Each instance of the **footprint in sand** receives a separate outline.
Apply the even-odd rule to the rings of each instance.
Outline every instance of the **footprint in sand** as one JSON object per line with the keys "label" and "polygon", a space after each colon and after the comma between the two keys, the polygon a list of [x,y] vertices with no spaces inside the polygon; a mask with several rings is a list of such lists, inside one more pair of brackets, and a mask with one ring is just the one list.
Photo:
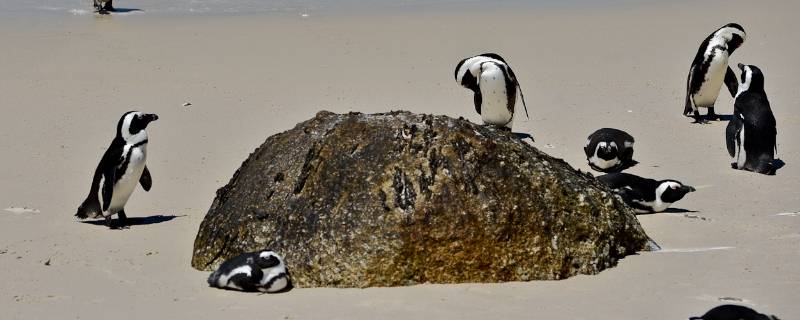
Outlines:
{"label": "footprint in sand", "polygon": [[6,211],[17,214],[34,213],[40,213],[40,210],[32,208],[24,207],[15,207],[14,206],[4,209]]}

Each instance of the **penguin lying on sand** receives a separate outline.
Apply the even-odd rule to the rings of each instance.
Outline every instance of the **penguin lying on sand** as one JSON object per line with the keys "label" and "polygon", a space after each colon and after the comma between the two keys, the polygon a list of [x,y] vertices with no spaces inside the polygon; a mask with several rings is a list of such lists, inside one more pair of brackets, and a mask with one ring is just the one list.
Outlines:
{"label": "penguin lying on sand", "polygon": [[511,131],[518,88],[527,117],[527,108],[516,75],[502,57],[494,53],[486,53],[461,60],[455,68],[455,80],[461,85],[473,91],[476,111],[480,114],[484,123],[496,126],[507,131]]}
{"label": "penguin lying on sand", "polygon": [[247,253],[242,254],[229,259],[222,263],[219,268],[210,275],[207,281],[210,286],[219,288],[252,292],[257,291],[269,293],[276,293],[288,291],[293,288],[287,269],[281,257],[275,252],[268,250],[263,251]]}
{"label": "penguin lying on sand", "polygon": [[140,183],[145,191],[149,191],[152,184],[152,178],[145,164],[147,153],[148,136],[145,130],[149,123],[158,119],[156,114],[146,114],[135,111],[131,111],[124,114],[118,122],[116,135],[102,157],[95,171],[89,194],[79,207],[75,216],[81,219],[92,218],[103,216],[109,228],[117,228],[112,223],[111,216],[115,214],[119,216],[119,228],[125,228],[127,218],[124,207],[137,184]]}
{"label": "penguin lying on sand", "polygon": [[688,320],[780,320],[776,317],[759,313],[752,309],[744,306],[736,305],[723,305],[713,308],[700,317],[692,317]]}
{"label": "penguin lying on sand", "polygon": [[610,173],[597,177],[597,179],[619,194],[626,203],[633,208],[636,213],[652,213],[661,212],[665,210],[674,203],[682,199],[687,193],[696,191],[694,187],[686,186],[679,182],[674,180],[666,180],[658,181],[641,177],[626,173]]}
{"label": "penguin lying on sand", "polygon": [[752,171],[768,175],[775,175],[776,169],[774,164],[776,149],[776,120],[773,114],[764,89],[764,77],[760,69],[756,66],[739,64],[742,74],[741,84],[735,100],[733,118],[728,124],[726,131],[726,143],[729,155],[732,157],[731,168]]}
{"label": "penguin lying on sand", "polygon": [[[724,81],[731,95],[735,95],[737,91],[737,82],[735,74],[728,65],[729,56],[746,40],[746,33],[740,25],[735,23],[730,23],[715,31],[702,42],[690,67],[687,82],[687,91],[683,114],[689,116],[692,112],[696,123],[703,123],[709,120],[719,120],[714,110],[714,106],[719,94],[720,89]],[[708,108],[707,120],[701,120],[698,108]]]}
{"label": "penguin lying on sand", "polygon": [[621,130],[610,128],[603,128],[596,131],[589,136],[584,150],[590,167],[596,171],[607,172],[621,171],[636,163],[632,160],[634,139],[631,135]]}

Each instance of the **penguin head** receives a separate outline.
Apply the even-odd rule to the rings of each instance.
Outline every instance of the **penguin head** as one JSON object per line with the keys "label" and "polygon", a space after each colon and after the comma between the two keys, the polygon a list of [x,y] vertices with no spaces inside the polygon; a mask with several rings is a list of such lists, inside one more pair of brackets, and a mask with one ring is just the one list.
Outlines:
{"label": "penguin head", "polygon": [[147,139],[145,129],[149,123],[158,119],[158,116],[154,114],[147,114],[136,111],[129,111],[120,118],[117,128],[117,136],[123,138],[128,143],[135,143]]}
{"label": "penguin head", "polygon": [[618,148],[615,142],[609,142],[611,143],[606,142],[602,142],[598,143],[597,150],[597,157],[606,161],[614,159],[618,157]]}
{"label": "penguin head", "polygon": [[726,40],[728,49],[728,53],[731,54],[737,49],[741,46],[746,39],[746,34],[742,26],[736,23],[729,23],[724,26],[718,30],[716,34],[722,37]]}
{"label": "penguin head", "polygon": [[684,185],[680,182],[673,180],[664,180],[660,182],[658,187],[656,190],[656,194],[657,198],[666,203],[674,203],[682,199],[687,193],[697,191],[694,187]]}
{"label": "penguin head", "polygon": [[746,65],[739,63],[738,66],[741,71],[741,77],[740,81],[739,92],[751,91],[756,92],[764,92],[764,76],[761,70],[757,67],[753,65]]}
{"label": "penguin head", "polygon": [[260,252],[258,257],[255,262],[258,267],[262,269],[266,269],[275,267],[283,264],[281,257],[276,253],[270,250],[265,250]]}

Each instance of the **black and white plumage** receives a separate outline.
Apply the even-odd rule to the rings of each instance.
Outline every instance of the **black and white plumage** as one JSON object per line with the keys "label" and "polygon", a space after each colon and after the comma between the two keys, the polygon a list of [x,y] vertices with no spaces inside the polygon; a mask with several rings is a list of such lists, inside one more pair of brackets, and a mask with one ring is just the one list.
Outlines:
{"label": "black and white plumage", "polygon": [[621,171],[636,163],[632,160],[634,139],[631,135],[624,131],[612,128],[602,128],[591,134],[588,138],[584,149],[589,166],[596,171],[607,172]]}
{"label": "black and white plumage", "polygon": [[125,227],[127,217],[124,211],[124,207],[137,184],[141,184],[144,191],[149,191],[152,184],[152,179],[146,164],[148,136],[145,130],[149,123],[158,119],[158,115],[132,111],[123,114],[118,123],[116,135],[102,157],[95,171],[89,194],[77,211],[76,216],[81,219],[92,218],[103,216],[109,228],[115,228],[110,217],[118,213],[120,229]]}
{"label": "black and white plumage", "polygon": [[729,305],[721,305],[713,308],[700,317],[692,317],[688,320],[780,320],[775,316],[762,314],[750,308],[744,306],[727,304]]}
{"label": "black and white plumage", "polygon": [[728,124],[726,131],[726,143],[729,154],[732,158],[731,166],[735,169],[747,170],[769,175],[774,175],[776,170],[774,163],[776,147],[776,122],[764,89],[764,75],[757,66],[738,64],[742,72],[742,78],[734,105],[734,117]]}
{"label": "black and white plumage", "polygon": [[658,181],[641,177],[626,173],[609,173],[596,178],[618,194],[619,194],[626,203],[633,208],[636,213],[652,213],[661,212],[665,210],[674,203],[682,199],[687,193],[696,191],[693,187],[684,185],[680,182],[675,180],[664,180]]}
{"label": "black and white plumage", "polygon": [[487,53],[460,60],[455,69],[455,80],[461,85],[473,91],[476,111],[480,114],[484,123],[496,126],[510,131],[514,117],[517,93],[518,89],[527,116],[527,109],[523,95],[516,76],[511,68],[502,57],[494,53]]}
{"label": "black and white plumage", "polygon": [[93,5],[97,13],[103,14],[107,14],[110,12],[114,11],[112,0],[93,0]]}
{"label": "black and white plumage", "polygon": [[729,56],[746,40],[746,33],[740,25],[735,23],[731,23],[722,27],[711,34],[702,42],[690,67],[687,82],[687,92],[683,114],[687,116],[693,114],[696,123],[704,123],[698,111],[699,108],[708,108],[708,113],[706,117],[709,121],[719,119],[714,110],[714,106],[718,97],[721,87],[724,81],[732,97],[737,93],[737,82],[735,74],[728,65]]}
{"label": "black and white plumage", "polygon": [[288,271],[282,258],[276,253],[270,250],[262,250],[264,251],[245,253],[231,258],[222,263],[219,268],[210,275],[207,281],[210,286],[219,288],[251,292],[256,291],[271,293],[285,292],[293,288]]}

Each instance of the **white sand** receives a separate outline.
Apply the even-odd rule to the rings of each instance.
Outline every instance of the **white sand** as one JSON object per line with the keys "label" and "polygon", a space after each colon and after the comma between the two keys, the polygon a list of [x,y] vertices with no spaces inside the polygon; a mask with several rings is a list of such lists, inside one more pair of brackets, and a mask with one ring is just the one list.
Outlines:
{"label": "white sand", "polygon": [[[34,208],[40,213],[0,213],[0,319],[139,319],[144,318],[389,319],[685,319],[723,303],[743,303],[787,319],[800,318],[799,216],[777,214],[800,211],[800,145],[793,140],[800,135],[799,30],[794,23],[799,2],[769,1],[755,5],[748,1],[730,0],[597,9],[499,10],[491,12],[415,12],[299,17],[240,16],[163,18],[145,14],[105,17],[83,16],[60,20],[10,19],[0,20],[0,158],[0,207]],[[398,109],[479,119],[472,105],[472,95],[453,81],[453,69],[460,58],[488,51],[502,53],[519,76],[533,119],[517,118],[515,131],[532,132],[540,149],[588,171],[581,149],[587,135],[602,126],[624,129],[636,138],[635,157],[641,163],[628,172],[648,177],[677,179],[691,185],[710,185],[679,202],[676,207],[697,212],[639,216],[646,232],[667,251],[627,257],[618,266],[593,276],[578,276],[567,280],[496,284],[427,285],[398,288],[346,289],[297,289],[281,295],[257,295],[209,289],[205,273],[189,266],[195,233],[218,188],[224,185],[245,157],[268,136],[290,128],[321,110],[379,112]],[[778,124],[779,156],[787,164],[774,178],[730,169],[724,142],[724,122],[694,126],[682,115],[687,70],[701,40],[719,26],[736,20],[749,32],[747,42],[733,55],[731,65],[741,62],[760,66],[766,75],[766,87]],[[91,173],[111,139],[119,116],[130,108],[159,114],[161,119],[151,125],[148,165],[155,181],[150,193],[136,191],[126,207],[129,217],[178,216],[171,220],[112,232],[102,226],[80,223],[72,215],[88,191]],[[733,100],[723,91],[717,104],[718,113],[731,114]],[[731,246],[725,250],[696,250]]]}

